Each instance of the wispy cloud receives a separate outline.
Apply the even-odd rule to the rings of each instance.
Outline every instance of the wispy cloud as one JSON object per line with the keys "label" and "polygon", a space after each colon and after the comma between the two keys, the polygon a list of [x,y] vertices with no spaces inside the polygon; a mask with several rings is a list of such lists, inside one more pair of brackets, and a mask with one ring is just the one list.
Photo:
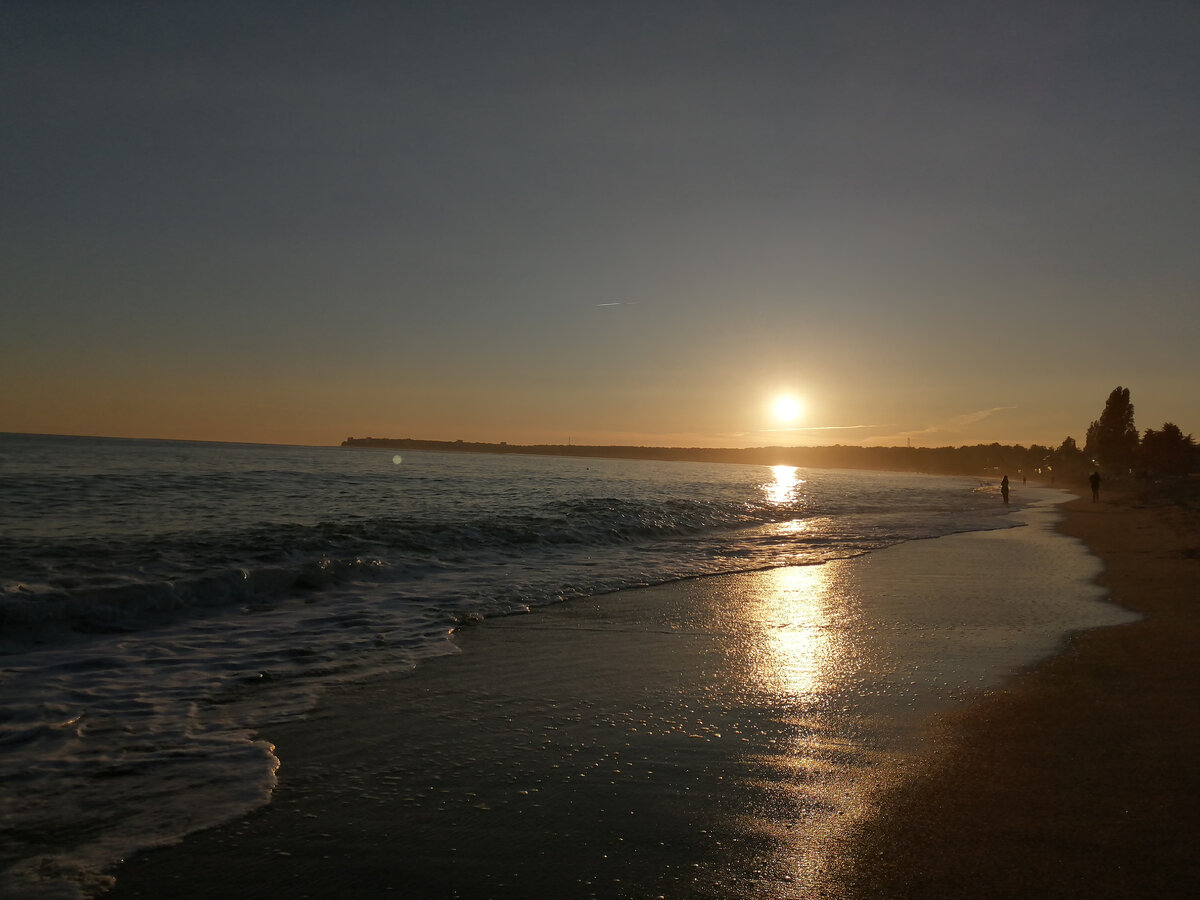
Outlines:
{"label": "wispy cloud", "polygon": [[949,419],[949,424],[959,426],[973,424],[978,422],[998,412],[1018,408],[1015,406],[999,406],[954,416]]}

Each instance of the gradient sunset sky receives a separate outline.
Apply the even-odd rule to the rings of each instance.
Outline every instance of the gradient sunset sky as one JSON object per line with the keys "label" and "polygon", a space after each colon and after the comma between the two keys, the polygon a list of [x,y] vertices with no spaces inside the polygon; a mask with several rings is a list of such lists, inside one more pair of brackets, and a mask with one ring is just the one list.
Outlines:
{"label": "gradient sunset sky", "polygon": [[[1084,435],[1114,386],[1129,386],[1140,430],[1169,421],[1200,435],[1200,5],[1194,2],[880,3],[832,2],[5,2],[0,2],[0,163],[0,430],[331,445],[350,435],[480,441],[676,445],[1045,443]],[[790,424],[772,414],[776,396],[800,397],[805,411]]]}

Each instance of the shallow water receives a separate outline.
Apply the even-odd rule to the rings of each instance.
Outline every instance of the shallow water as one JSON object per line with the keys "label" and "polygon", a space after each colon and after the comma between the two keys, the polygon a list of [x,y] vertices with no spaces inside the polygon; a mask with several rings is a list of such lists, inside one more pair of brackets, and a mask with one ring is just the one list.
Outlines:
{"label": "shallow water", "polygon": [[[246,824],[195,837],[186,853],[154,855],[119,873],[118,896],[147,896],[163,883],[188,880],[185,898],[221,895],[233,884],[249,884],[247,898],[285,897],[337,882],[348,868],[356,873],[356,895],[509,898],[536,896],[775,898],[837,896],[825,872],[845,843],[840,834],[923,746],[916,740],[927,715],[1003,683],[1015,670],[1055,651],[1070,630],[1129,620],[1129,614],[1075,587],[1097,567],[1079,544],[1048,529],[1054,510],[1040,505],[1013,513],[1023,527],[900,544],[859,558],[685,581],[589,598],[467,629],[455,637],[462,654],[423,665],[412,675],[378,678],[332,691],[304,722],[269,728],[282,763],[278,803]],[[220,874],[190,872],[189,866],[218,852],[225,863]],[[979,579],[1014,559],[1028,564],[1017,576]]]}
{"label": "shallow water", "polygon": [[1005,510],[991,488],[971,479],[743,466],[455,454],[396,454],[373,451],[0,435],[0,689],[4,798],[0,886],[8,895],[75,896],[102,887],[110,860],[240,814],[268,800],[277,764],[269,746],[251,737],[261,723],[308,709],[325,685],[409,667],[450,650],[446,637],[458,623],[634,586],[706,575],[789,566],[788,572],[821,572],[821,562],[858,556],[904,541],[1011,526],[1023,493]]}

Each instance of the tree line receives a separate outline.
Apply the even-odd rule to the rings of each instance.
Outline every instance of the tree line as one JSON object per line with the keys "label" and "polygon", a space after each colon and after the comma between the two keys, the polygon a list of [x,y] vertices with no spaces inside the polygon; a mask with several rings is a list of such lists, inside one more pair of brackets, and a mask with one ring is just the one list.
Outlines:
{"label": "tree line", "polygon": [[1134,410],[1128,387],[1117,386],[1110,394],[1098,419],[1092,421],[1088,428],[1085,446],[1081,453],[1089,463],[1104,468],[1110,475],[1143,474],[1150,476],[1179,476],[1200,470],[1197,457],[1197,445],[1191,434],[1185,434],[1173,422],[1164,422],[1160,429],[1149,428],[1140,437],[1134,421]]}
{"label": "tree line", "polygon": [[1195,440],[1170,422],[1139,436],[1135,427],[1128,389],[1118,386],[1111,394],[1099,418],[1091,423],[1083,449],[1070,435],[1056,448],[1034,444],[1029,447],[996,443],[955,447],[865,447],[849,445],[814,447],[767,447],[736,449],[671,447],[567,445],[532,445],[384,438],[348,438],[341,446],[366,448],[564,456],[573,457],[688,461],[858,469],[995,476],[1003,474],[1028,476],[1067,481],[1080,480],[1096,468],[1101,468],[1109,478],[1137,472],[1153,476],[1181,475],[1200,470]]}

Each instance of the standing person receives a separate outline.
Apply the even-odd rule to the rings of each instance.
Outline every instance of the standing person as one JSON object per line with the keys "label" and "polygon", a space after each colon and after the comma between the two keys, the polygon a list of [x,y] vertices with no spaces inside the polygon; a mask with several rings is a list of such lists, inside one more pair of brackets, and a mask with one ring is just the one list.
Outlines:
{"label": "standing person", "polygon": [[1101,478],[1098,470],[1093,472],[1089,478],[1092,494],[1092,498],[1093,502],[1097,502],[1099,498],[1099,493]]}
{"label": "standing person", "polygon": [[1001,493],[1005,505],[1009,505],[1009,479],[1007,475],[1004,475],[1001,482]]}

